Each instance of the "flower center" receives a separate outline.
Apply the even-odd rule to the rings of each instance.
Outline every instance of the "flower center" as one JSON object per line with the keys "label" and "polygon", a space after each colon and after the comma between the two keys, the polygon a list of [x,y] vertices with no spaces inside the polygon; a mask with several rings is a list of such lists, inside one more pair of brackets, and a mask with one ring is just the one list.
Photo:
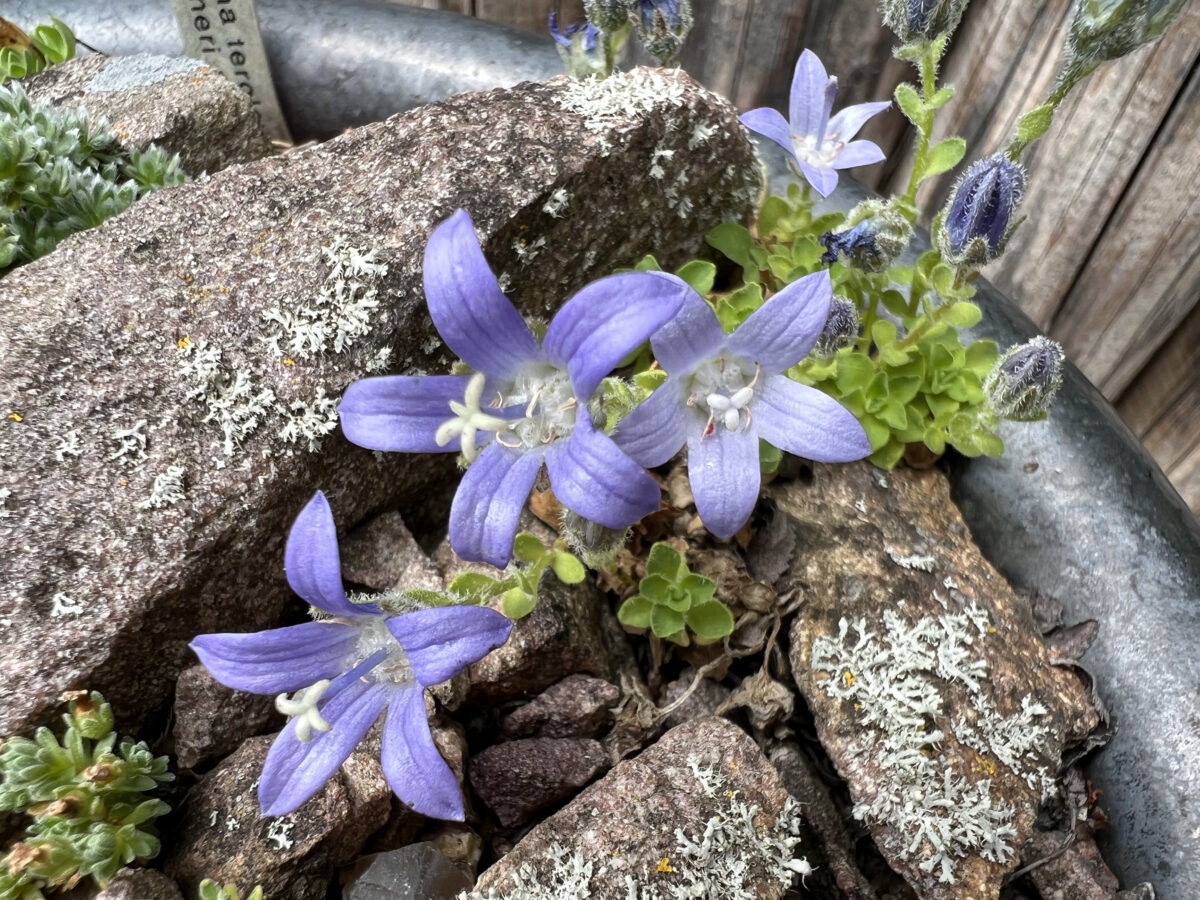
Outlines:
{"label": "flower center", "polygon": [[792,141],[794,150],[797,156],[817,168],[831,169],[845,146],[845,141],[839,140],[836,135],[828,136],[821,140],[811,135],[798,136],[792,135]]}
{"label": "flower center", "polygon": [[[704,437],[711,435],[717,427],[722,426],[729,431],[745,430],[751,423],[751,406],[754,396],[754,388],[759,376],[759,365],[737,357],[719,357],[701,364],[690,378],[688,404],[707,414],[708,419],[704,432]],[[749,372],[753,364],[753,375]]]}
{"label": "flower center", "polygon": [[505,446],[533,449],[569,436],[574,430],[577,400],[568,375],[565,371],[544,363],[536,363],[523,368],[514,378],[511,389],[503,398],[503,406],[524,406],[526,416],[510,421],[510,435],[498,435],[497,439]]}

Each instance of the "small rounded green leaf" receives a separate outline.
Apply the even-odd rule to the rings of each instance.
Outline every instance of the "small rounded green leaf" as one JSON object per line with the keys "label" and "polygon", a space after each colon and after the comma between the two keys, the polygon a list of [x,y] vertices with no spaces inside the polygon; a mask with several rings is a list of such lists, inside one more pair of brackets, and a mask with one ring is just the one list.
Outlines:
{"label": "small rounded green leaf", "polygon": [[711,262],[704,260],[691,260],[676,270],[676,275],[687,283],[699,294],[706,295],[712,290],[717,271],[716,266]]}
{"label": "small rounded green leaf", "polygon": [[560,581],[565,584],[579,584],[586,578],[586,568],[580,560],[572,554],[562,551],[555,551],[551,561],[551,568]]}
{"label": "small rounded green leaf", "polygon": [[905,82],[898,85],[894,95],[898,106],[903,114],[919,129],[924,128],[924,121],[927,115],[927,108],[917,91],[911,84]]}
{"label": "small rounded green leaf", "polygon": [[694,607],[687,612],[686,619],[687,625],[696,635],[708,640],[714,640],[722,638],[732,633],[735,622],[731,611],[720,601],[713,600]]}
{"label": "small rounded green leaf", "polygon": [[875,465],[884,469],[892,469],[897,465],[903,456],[906,446],[898,440],[893,439],[884,446],[870,455],[869,460]]}
{"label": "small rounded green leaf", "polygon": [[640,592],[654,603],[666,603],[670,598],[675,582],[659,574],[645,576],[641,581],[639,588]]}
{"label": "small rounded green leaf", "polygon": [[622,603],[617,612],[618,620],[624,625],[639,628],[646,628],[650,627],[652,612],[654,608],[654,602],[639,594],[628,598]]}
{"label": "small rounded green leaf", "polygon": [[653,633],[660,638],[666,638],[684,629],[684,614],[664,605],[655,604],[651,613],[650,623]]}
{"label": "small rounded green leaf", "polygon": [[681,576],[685,568],[684,559],[678,550],[670,544],[662,542],[657,542],[652,546],[647,559],[646,568],[647,575],[659,575],[671,582],[677,581]]}
{"label": "small rounded green leaf", "polygon": [[499,589],[500,582],[496,579],[482,573],[474,572],[463,572],[454,578],[449,585],[449,590],[454,594],[465,598],[474,603],[481,603],[495,594]]}
{"label": "small rounded green leaf", "polygon": [[513,551],[515,558],[528,563],[535,563],[541,560],[547,551],[541,540],[529,532],[520,532],[515,536]]}
{"label": "small rounded green leaf", "polygon": [[924,174],[927,177],[943,173],[955,167],[964,157],[966,150],[966,141],[960,137],[951,137],[938,142],[929,152],[927,167]]}
{"label": "small rounded green leaf", "polygon": [[956,328],[968,328],[978,324],[982,317],[981,309],[975,304],[970,302],[957,302],[944,307],[940,312],[940,318],[942,322]]}
{"label": "small rounded green leaf", "polygon": [[515,587],[504,592],[501,599],[501,611],[507,617],[514,620],[520,619],[527,615],[534,609],[537,599],[536,595],[528,593],[520,587]]}
{"label": "small rounded green leaf", "polygon": [[694,607],[709,602],[714,597],[718,584],[712,579],[705,576],[693,573],[689,573],[683,580],[681,586],[682,590],[686,592],[690,599],[689,605]]}
{"label": "small rounded green leaf", "polygon": [[1023,144],[1031,143],[1045,134],[1051,126],[1055,109],[1054,104],[1046,103],[1033,109],[1022,115],[1018,122],[1017,140]]}
{"label": "small rounded green leaf", "polygon": [[872,379],[875,373],[874,362],[864,354],[855,352],[838,355],[838,372],[836,378],[837,385],[843,394],[848,394],[855,390],[865,389]]}
{"label": "small rounded green leaf", "polygon": [[678,612],[685,612],[692,606],[692,600],[690,596],[682,587],[676,586],[672,586],[667,595],[664,602],[666,606]]}

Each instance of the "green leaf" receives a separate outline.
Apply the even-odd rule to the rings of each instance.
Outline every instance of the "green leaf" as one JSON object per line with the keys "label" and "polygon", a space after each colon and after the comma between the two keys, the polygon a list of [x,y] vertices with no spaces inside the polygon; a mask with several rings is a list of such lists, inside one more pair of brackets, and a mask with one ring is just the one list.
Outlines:
{"label": "green leaf", "polygon": [[658,638],[666,638],[683,629],[685,622],[683,613],[666,606],[656,604],[653,608],[650,621],[652,631]]}
{"label": "green leaf", "polygon": [[662,542],[656,542],[651,548],[647,558],[646,569],[647,575],[657,575],[673,583],[678,581],[686,569],[684,558],[678,550],[670,544]]}
{"label": "green leaf", "polygon": [[993,367],[999,356],[999,352],[996,342],[991,340],[980,340],[974,342],[966,349],[964,367],[980,378],[984,378]]}
{"label": "green leaf", "polygon": [[916,397],[922,383],[922,378],[918,376],[898,376],[895,372],[889,377],[888,388],[889,394],[892,399],[902,404],[907,404]]}
{"label": "green leaf", "polygon": [[894,290],[886,290],[880,295],[880,299],[885,309],[893,315],[903,318],[908,315],[908,302],[906,297],[898,291]]}
{"label": "green leaf", "polygon": [[960,137],[950,137],[939,142],[933,146],[927,159],[927,166],[924,174],[926,178],[948,171],[956,166],[964,157],[966,150],[966,141]]}
{"label": "green leaf", "polygon": [[652,271],[661,271],[661,267],[653,254],[646,254],[633,266],[633,271],[641,272]]}
{"label": "green leaf", "polygon": [[888,378],[883,372],[878,372],[864,391],[865,405],[866,412],[877,415],[884,407],[888,400]]}
{"label": "green leaf", "polygon": [[1048,131],[1052,124],[1055,108],[1053,104],[1048,103],[1034,108],[1021,116],[1018,122],[1017,131],[1017,140],[1024,144],[1032,143],[1042,136]]}
{"label": "green leaf", "polygon": [[646,598],[655,603],[667,603],[670,599],[674,590],[675,579],[669,579],[659,574],[652,574],[642,578],[638,588]]}
{"label": "green leaf", "polygon": [[958,411],[960,405],[959,402],[951,398],[938,394],[925,394],[925,400],[931,412],[936,420],[941,421],[948,420],[948,418]]}
{"label": "green leaf", "polygon": [[499,588],[500,581],[482,573],[474,572],[463,572],[454,578],[449,585],[449,589],[452,593],[465,598],[472,603],[482,603],[495,594]]}
{"label": "green leaf", "polygon": [[953,85],[948,85],[936,91],[929,102],[929,108],[935,110],[939,109],[951,100],[955,96],[956,90]]}
{"label": "green leaf", "polygon": [[878,348],[882,348],[895,342],[897,338],[897,328],[893,322],[883,319],[878,319],[872,324],[871,331],[871,336],[873,341]]}
{"label": "green leaf", "polygon": [[640,594],[629,597],[622,603],[617,612],[618,620],[624,625],[637,628],[650,628],[652,611],[656,605],[650,600]]}
{"label": "green leaf", "polygon": [[513,553],[516,558],[527,563],[535,563],[541,560],[547,551],[541,540],[529,532],[520,532],[515,537],[513,549]]}
{"label": "green leaf", "polygon": [[951,268],[943,263],[939,263],[930,273],[930,280],[935,290],[944,297],[952,297],[955,292],[955,273]]}
{"label": "green leaf", "polygon": [[716,304],[715,311],[724,330],[728,332],[733,330],[762,305],[763,301],[763,294],[762,285],[756,281],[752,281],[733,292],[718,299]]}
{"label": "green leaf", "polygon": [[905,82],[898,85],[894,94],[898,107],[910,122],[920,130],[925,128],[925,121],[928,115],[926,105],[913,85]]}
{"label": "green leaf", "polygon": [[946,445],[945,438],[943,431],[940,428],[934,427],[930,427],[925,431],[924,442],[926,447],[936,454],[944,454]]}
{"label": "green leaf", "polygon": [[508,590],[503,593],[501,599],[501,611],[507,617],[514,620],[520,619],[527,615],[534,609],[537,599],[536,595],[528,594],[523,588],[517,587]]}
{"label": "green leaf", "polygon": [[687,626],[696,634],[702,638],[709,640],[716,640],[727,636],[732,633],[735,623],[732,613],[724,604],[719,601],[714,600],[693,607],[687,612],[686,617]]}
{"label": "green leaf", "polygon": [[981,309],[975,304],[970,302],[957,302],[941,308],[940,313],[940,320],[946,324],[958,328],[968,328],[978,324],[982,317]]}
{"label": "green leaf", "polygon": [[884,469],[892,469],[897,465],[903,456],[906,447],[902,442],[893,439],[884,446],[871,454],[869,460],[875,465]]}
{"label": "green leaf", "polygon": [[909,266],[893,266],[888,272],[888,276],[891,281],[901,285],[908,285],[912,283],[913,279],[913,268]]}
{"label": "green leaf", "polygon": [[864,354],[855,352],[838,355],[838,372],[836,378],[836,384],[843,394],[847,394],[855,390],[865,389],[875,374],[875,367],[872,360]]}
{"label": "green leaf", "polygon": [[859,419],[866,433],[872,449],[877,450],[885,446],[891,438],[891,430],[885,423],[873,416],[867,415]]}
{"label": "green leaf", "polygon": [[688,593],[680,586],[672,586],[668,591],[664,601],[660,601],[670,608],[678,612],[684,613],[692,604],[692,600]]}
{"label": "green leaf", "polygon": [[689,284],[698,294],[705,295],[712,291],[717,271],[716,266],[711,262],[704,260],[691,260],[676,270],[675,274]]}
{"label": "green leaf", "polygon": [[29,36],[31,41],[46,58],[49,63],[60,63],[74,57],[76,52],[76,39],[71,29],[59,19],[51,17],[52,25],[40,24]]}
{"label": "green leaf", "polygon": [[994,457],[1003,455],[1005,448],[1004,441],[996,434],[986,431],[981,430],[976,432],[975,439],[979,448],[983,454]]}
{"label": "green leaf", "polygon": [[749,230],[740,224],[725,222],[716,226],[708,232],[705,239],[708,244],[742,267],[746,272],[745,276],[749,279],[751,270],[757,277],[757,267],[750,252],[755,248],[753,238]]}
{"label": "green leaf", "polygon": [[708,602],[713,599],[717,588],[717,583],[712,579],[705,576],[689,572],[683,579],[680,586],[682,590],[686,592],[690,599],[690,606],[700,605]]}
{"label": "green leaf", "polygon": [[586,577],[586,568],[582,562],[572,554],[564,551],[554,551],[550,565],[557,578],[564,584],[580,584]]}
{"label": "green leaf", "polygon": [[757,224],[758,233],[765,236],[775,233],[783,218],[790,214],[790,209],[785,199],[775,195],[770,195],[764,202],[758,217]]}
{"label": "green leaf", "polygon": [[889,398],[878,413],[879,418],[888,424],[893,431],[899,431],[906,427],[908,420],[906,408],[902,402]]}

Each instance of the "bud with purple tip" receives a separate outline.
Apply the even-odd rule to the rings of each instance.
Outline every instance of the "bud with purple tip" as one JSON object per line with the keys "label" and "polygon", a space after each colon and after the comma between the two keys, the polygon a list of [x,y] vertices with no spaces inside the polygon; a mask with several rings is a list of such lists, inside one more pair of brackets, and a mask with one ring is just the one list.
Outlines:
{"label": "bud with purple tip", "polygon": [[848,264],[863,271],[875,273],[886,271],[907,246],[912,234],[912,226],[906,218],[884,201],[872,200],[863,202],[849,214],[847,224],[834,231],[827,232],[819,238],[826,251],[821,258],[822,263],[833,264],[841,254]]}
{"label": "bud with purple tip", "polygon": [[1067,42],[1067,48],[1073,65],[1089,71],[1101,62],[1121,57],[1141,45],[1156,40],[1176,18],[1184,5],[1184,0],[1080,0],[1076,6]]}
{"label": "bud with purple tip", "polygon": [[840,349],[850,346],[858,339],[861,324],[857,306],[848,299],[838,296],[834,296],[830,305],[829,313],[824,326],[811,351],[812,355],[822,358],[829,358],[837,354]]}
{"label": "bud with purple tip", "polygon": [[596,53],[601,32],[592,22],[570,25],[564,30],[559,30],[556,11],[549,14],[549,31],[556,42],[568,74],[580,79],[595,75],[602,76],[606,75],[603,53]]}
{"label": "bud with purple tip", "polygon": [[1062,381],[1063,350],[1060,344],[1043,336],[1038,336],[1025,343],[1013,346],[1000,358],[984,380],[983,387],[989,403],[996,414],[1003,418],[1019,421],[1035,421],[1044,417],[1051,401]]}
{"label": "bud with purple tip", "polygon": [[689,0],[637,0],[636,21],[639,36],[646,50],[664,66],[673,62],[679,54],[686,36],[692,25],[692,12]]}
{"label": "bud with purple tip", "polygon": [[958,184],[944,212],[944,218],[937,235],[938,246],[944,258],[953,265],[978,268],[999,256],[1014,226],[1013,215],[1021,197],[1025,179],[1024,169],[1004,154],[998,153],[973,163]]}

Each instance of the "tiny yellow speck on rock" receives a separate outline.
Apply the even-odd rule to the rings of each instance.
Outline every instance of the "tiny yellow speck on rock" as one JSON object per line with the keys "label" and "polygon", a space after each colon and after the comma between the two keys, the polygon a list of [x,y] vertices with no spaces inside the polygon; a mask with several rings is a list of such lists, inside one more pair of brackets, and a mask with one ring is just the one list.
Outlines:
{"label": "tiny yellow speck on rock", "polygon": [[9,419],[15,422],[19,423],[23,421],[23,417],[19,413],[15,412],[10,412],[7,417]]}
{"label": "tiny yellow speck on rock", "polygon": [[847,687],[852,686],[856,683],[856,678],[851,671],[847,670],[843,673],[843,679],[844,683]]}
{"label": "tiny yellow speck on rock", "polygon": [[670,864],[669,857],[662,857],[658,863],[657,868],[657,872],[662,873],[669,873],[674,871],[673,867]]}
{"label": "tiny yellow speck on rock", "polygon": [[296,364],[292,358],[288,357],[284,357],[283,360],[284,365],[291,366],[295,366]]}
{"label": "tiny yellow speck on rock", "polygon": [[184,350],[190,347],[191,342],[190,337],[184,336],[177,339],[177,346],[180,350]]}

